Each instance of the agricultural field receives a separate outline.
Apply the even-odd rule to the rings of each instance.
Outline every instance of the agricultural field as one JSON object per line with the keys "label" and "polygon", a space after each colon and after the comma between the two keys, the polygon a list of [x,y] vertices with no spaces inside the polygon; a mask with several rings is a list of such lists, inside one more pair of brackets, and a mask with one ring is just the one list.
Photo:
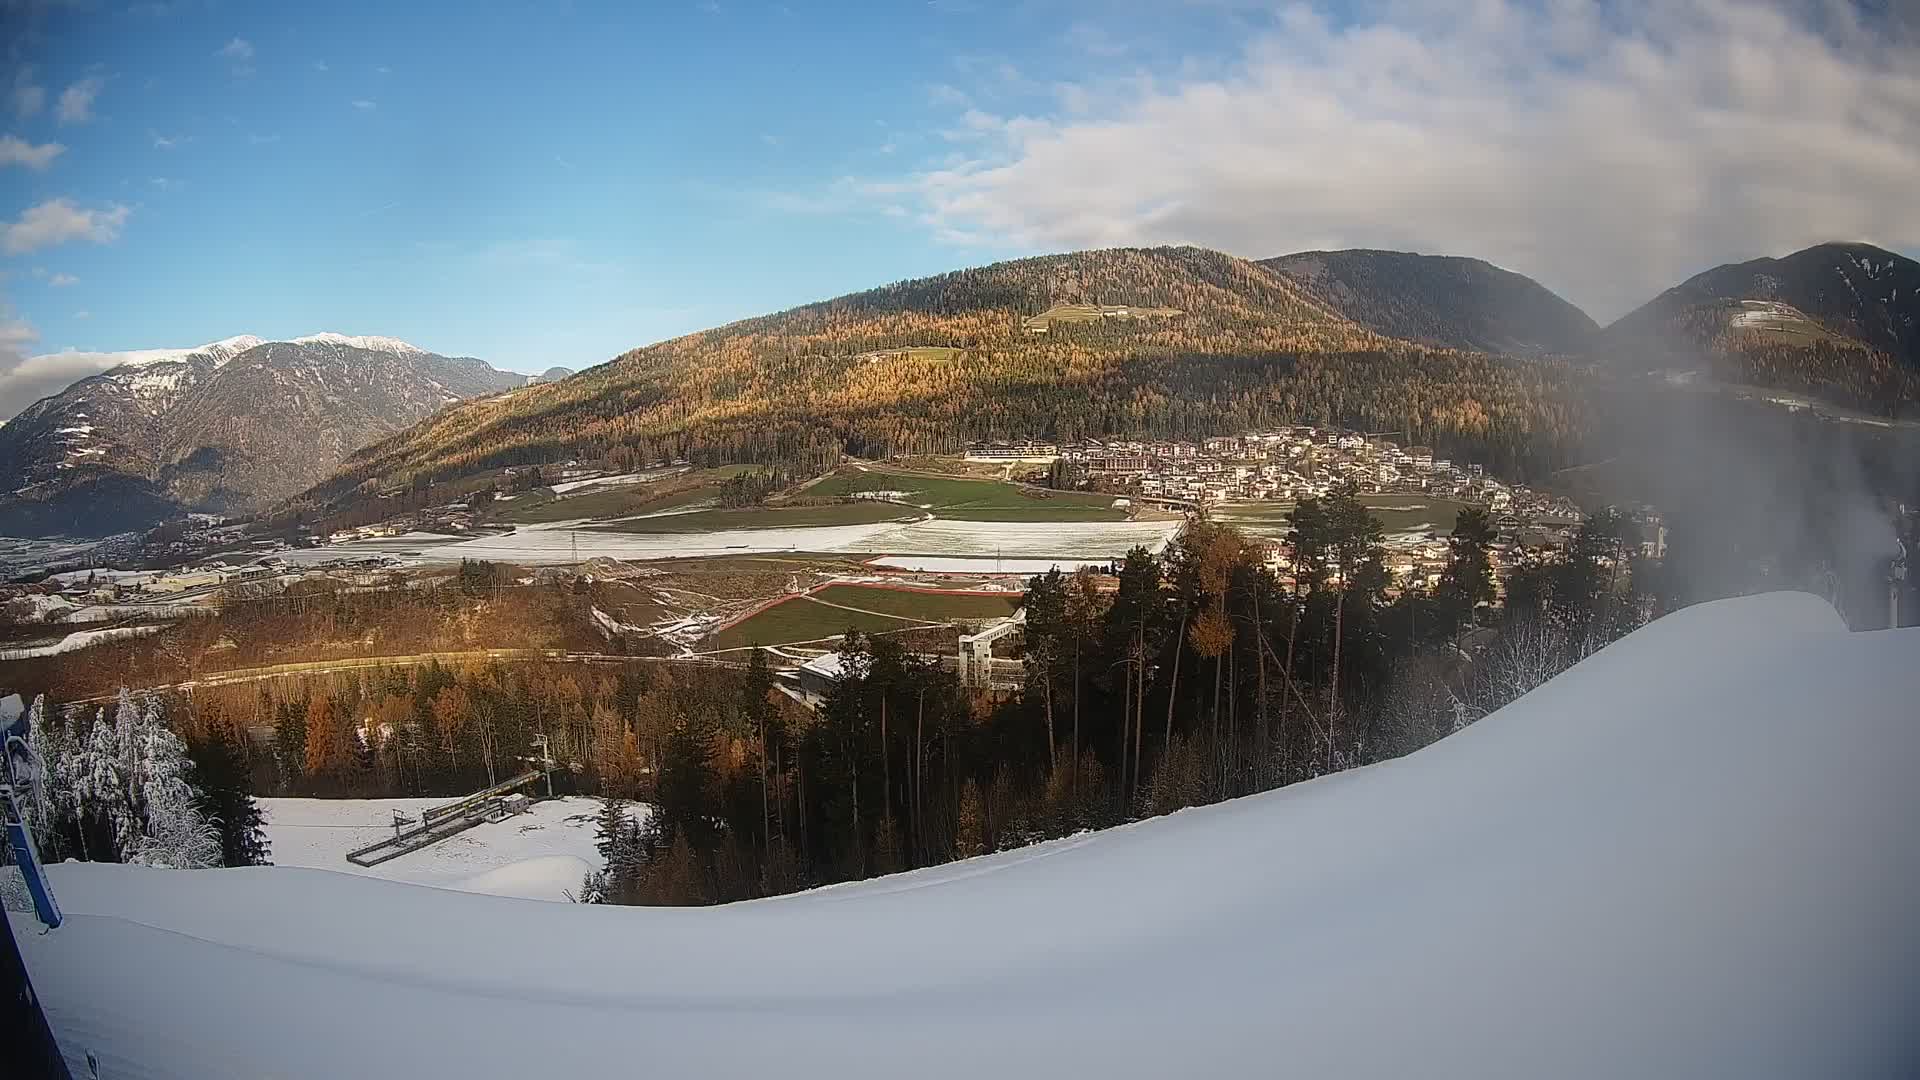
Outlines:
{"label": "agricultural field", "polygon": [[[1451,499],[1420,494],[1371,494],[1360,496],[1360,500],[1381,523],[1387,534],[1427,532],[1449,535],[1458,512],[1471,504]],[[1253,535],[1278,538],[1284,536],[1290,527],[1287,517],[1295,507],[1291,501],[1226,502],[1211,509],[1213,520],[1233,526]]]}
{"label": "agricultural field", "polygon": [[847,584],[833,584],[812,595],[820,601],[881,613],[929,621],[1000,619],[1010,615],[1019,607],[1022,594],[1018,592],[984,595],[979,593],[935,590],[915,590]]}
{"label": "agricultural field", "polygon": [[851,629],[867,632],[881,632],[921,625],[915,621],[875,613],[851,611],[816,602],[808,597],[796,596],[766,609],[744,621],[719,632],[705,643],[704,651],[720,651],[757,646],[773,646],[810,642],[835,636]]}
{"label": "agricultural field", "polygon": [[834,474],[806,489],[809,496],[846,496],[897,501],[928,509],[937,517],[950,520],[995,521],[1122,521],[1128,514],[1112,507],[1114,496],[1091,493],[1042,491],[994,481],[851,468]]}
{"label": "agricultural field", "polygon": [[718,486],[739,473],[745,466],[728,466],[701,470],[672,470],[655,475],[638,474],[538,489],[517,496],[495,508],[491,515],[492,520],[515,524],[537,524],[561,521],[600,519],[671,512],[708,505],[718,500]]}
{"label": "agricultural field", "polygon": [[643,534],[652,533],[706,533],[740,529],[771,529],[872,524],[882,522],[908,520],[918,516],[912,508],[891,503],[865,500],[852,502],[784,507],[754,507],[714,508],[633,517],[587,526],[596,531]]}
{"label": "agricultural field", "polygon": [[1122,318],[1126,319],[1178,317],[1185,314],[1178,309],[1167,307],[1148,307],[1127,305],[1055,303],[1048,309],[1025,320],[1023,325],[1030,332],[1046,332],[1055,324],[1096,323],[1108,318]]}
{"label": "agricultural field", "polygon": [[989,596],[967,593],[920,592],[856,584],[836,584],[809,595],[797,595],[771,606],[716,634],[704,646],[710,651],[811,642],[841,634],[850,628],[866,632],[885,632],[963,621],[994,619],[1011,615],[1020,603],[1021,593]]}

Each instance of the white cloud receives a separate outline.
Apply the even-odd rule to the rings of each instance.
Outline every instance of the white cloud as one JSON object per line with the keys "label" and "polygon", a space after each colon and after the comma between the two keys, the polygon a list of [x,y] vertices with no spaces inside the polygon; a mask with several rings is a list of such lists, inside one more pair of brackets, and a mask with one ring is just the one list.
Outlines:
{"label": "white cloud", "polygon": [[116,204],[98,209],[84,209],[65,197],[43,202],[25,210],[17,221],[0,223],[0,252],[10,255],[23,254],[73,240],[87,240],[98,244],[114,241],[131,212],[127,206]]}
{"label": "white cloud", "polygon": [[157,149],[168,150],[176,148],[184,143],[191,141],[191,136],[183,136],[177,135],[171,136],[163,135],[157,132],[149,132],[153,146]]}
{"label": "white cloud", "polygon": [[150,183],[155,187],[161,190],[169,190],[177,186],[179,182],[173,179],[162,176],[155,176],[150,179]]}
{"label": "white cloud", "polygon": [[236,36],[214,53],[215,56],[237,61],[251,60],[255,54],[255,49],[252,43],[242,38]]}
{"label": "white cloud", "polygon": [[75,312],[72,317],[75,320],[85,320],[91,318],[91,312],[87,310],[83,309]]}
{"label": "white cloud", "polygon": [[323,60],[315,60],[312,66],[316,72],[324,73],[330,70],[329,65]]}
{"label": "white cloud", "polygon": [[362,111],[372,111],[377,109],[377,102],[367,99],[355,99],[349,103],[354,109]]}
{"label": "white cloud", "polygon": [[53,274],[47,283],[53,287],[70,287],[79,283],[79,279],[75,276],[63,272]]}
{"label": "white cloud", "polygon": [[[0,420],[9,419],[38,400],[59,393],[76,381],[107,370],[121,361],[117,354],[66,352],[27,357],[23,355],[25,345],[35,339],[30,328],[23,323],[0,321]],[[24,328],[28,336],[17,344],[9,344],[7,337],[9,327]],[[77,311],[76,318],[87,313]]]}
{"label": "white cloud", "polygon": [[18,165],[37,170],[44,169],[66,148],[58,142],[36,145],[12,135],[0,136],[0,167]]}
{"label": "white cloud", "polygon": [[45,107],[46,93],[45,88],[33,82],[32,68],[23,68],[15,76],[15,80],[9,98],[11,107],[17,117],[24,120],[36,115]]}
{"label": "white cloud", "polygon": [[92,107],[105,82],[97,77],[91,77],[69,85],[59,96],[55,112],[57,121],[62,125],[85,123],[93,118]]}
{"label": "white cloud", "polygon": [[1395,0],[1337,20],[1300,4],[1282,11],[1275,31],[1253,37],[1228,65],[1189,62],[1172,76],[1082,87],[1055,116],[999,117],[971,109],[952,134],[969,138],[966,158],[911,178],[928,222],[945,238],[1048,249],[1142,243],[1198,243],[1256,257],[1320,247],[1379,246],[1478,256],[1538,278],[1605,321],[1705,266],[1841,238],[1920,247],[1920,219],[1911,208],[1920,165],[1920,45],[1912,25],[1873,21],[1845,4],[1756,5],[1729,0],[1482,0],[1468,7],[1442,0]]}
{"label": "white cloud", "polygon": [[[121,354],[68,352],[29,356],[28,349],[38,341],[38,334],[31,325],[8,314],[0,303],[0,422],[11,418],[27,406],[45,397],[58,393],[76,381],[114,367],[126,358]],[[76,312],[75,318],[85,318],[86,312]]]}

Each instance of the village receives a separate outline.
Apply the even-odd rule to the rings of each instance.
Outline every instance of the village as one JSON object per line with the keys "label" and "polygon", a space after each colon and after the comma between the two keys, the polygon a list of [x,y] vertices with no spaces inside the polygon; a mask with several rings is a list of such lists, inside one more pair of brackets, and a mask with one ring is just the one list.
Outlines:
{"label": "village", "polygon": [[[1117,498],[1205,513],[1267,543],[1269,564],[1291,586],[1290,552],[1285,541],[1291,508],[1301,500],[1322,498],[1350,484],[1383,525],[1393,592],[1434,586],[1446,562],[1447,542],[1457,511],[1471,505],[1487,508],[1498,538],[1491,549],[1497,583],[1502,583],[1514,567],[1562,550],[1572,538],[1584,514],[1570,498],[1540,492],[1490,476],[1481,464],[1459,464],[1424,446],[1403,446],[1381,436],[1298,424],[1268,432],[1206,438],[1202,441],[1089,439],[1063,445],[1038,441],[974,444],[966,455],[973,462],[1006,462],[1010,468],[1047,466],[1050,486],[1113,493]],[[1664,554],[1664,530],[1657,510],[1638,506],[1627,511],[1640,535],[1640,554],[1656,558]]]}

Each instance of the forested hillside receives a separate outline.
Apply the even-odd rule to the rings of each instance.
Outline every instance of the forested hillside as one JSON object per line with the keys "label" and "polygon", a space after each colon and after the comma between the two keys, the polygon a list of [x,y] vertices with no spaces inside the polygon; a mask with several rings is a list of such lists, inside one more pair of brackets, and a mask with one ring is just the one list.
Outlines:
{"label": "forested hillside", "polygon": [[1391,251],[1358,249],[1304,252],[1263,260],[1261,264],[1285,276],[1311,297],[1351,320],[1378,333],[1428,345],[1514,355],[1568,355],[1584,348],[1598,327],[1584,312],[1531,279],[1478,259]]}
{"label": "forested hillside", "polygon": [[1822,244],[1779,258],[1724,265],[1698,274],[1616,321],[1594,339],[1595,356],[1618,371],[1644,371],[1663,368],[1701,369],[1726,380],[1813,394],[1842,404],[1887,415],[1909,413],[1920,399],[1920,263],[1867,244]]}
{"label": "forested hillside", "polygon": [[900,283],[639,348],[572,378],[466,404],[357,454],[309,496],[334,504],[391,487],[442,481],[497,467],[583,457],[630,465],[656,460],[827,462],[844,451],[862,455],[953,451],[978,438],[1201,435],[1302,420],[1405,433],[1405,437],[1522,474],[1555,460],[1578,428],[1564,368],[1414,346],[1367,330],[1302,295],[1286,278],[1258,264],[1199,248],[1105,250],[1026,259]]}

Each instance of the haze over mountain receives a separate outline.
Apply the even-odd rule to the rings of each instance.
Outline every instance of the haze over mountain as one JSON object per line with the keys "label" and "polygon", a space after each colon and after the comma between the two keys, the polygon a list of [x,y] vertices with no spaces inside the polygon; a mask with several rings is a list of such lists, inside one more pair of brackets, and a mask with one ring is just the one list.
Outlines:
{"label": "haze over mountain", "polygon": [[478,359],[441,356],[397,339],[324,333],[288,341],[269,342],[243,335],[191,349],[149,350],[127,354],[126,362],[34,404],[0,427],[0,535],[95,534],[137,528],[185,510],[248,512],[323,478],[351,450],[423,419],[453,401],[524,385],[525,376],[497,371]]}
{"label": "haze over mountain", "polygon": [[1761,313],[1739,318],[1743,302],[1761,302],[1792,308],[1781,317],[1804,316],[1828,332],[1888,352],[1909,366],[1920,367],[1920,262],[1870,244],[1834,242],[1815,245],[1779,258],[1765,258],[1718,266],[1687,279],[1607,327],[1608,336],[1630,336],[1687,320],[1698,309],[1724,311],[1728,329],[1760,334],[1780,320],[1764,317],[1766,309],[1754,303],[1744,309]]}
{"label": "haze over mountain", "polygon": [[1738,381],[1816,393],[1856,406],[1886,412],[1920,395],[1920,262],[1866,243],[1823,243],[1783,256],[1718,266],[1687,279],[1612,324],[1595,339],[1593,350],[1602,360],[1624,370],[1697,369]]}
{"label": "haze over mountain", "polygon": [[1431,345],[1513,355],[1569,354],[1583,347],[1598,327],[1584,312],[1531,279],[1475,258],[1365,249],[1310,251],[1263,260],[1260,264],[1288,276],[1305,293],[1350,320],[1383,335]]}

